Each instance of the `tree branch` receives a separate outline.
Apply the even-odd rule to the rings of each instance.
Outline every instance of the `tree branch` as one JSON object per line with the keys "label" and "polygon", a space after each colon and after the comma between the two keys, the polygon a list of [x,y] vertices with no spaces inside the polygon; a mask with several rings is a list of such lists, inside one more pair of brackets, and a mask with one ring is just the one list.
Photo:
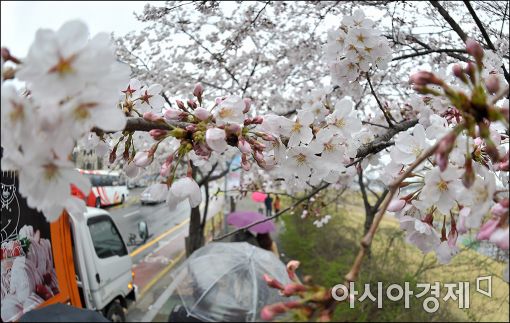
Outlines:
{"label": "tree branch", "polygon": [[[367,233],[361,241],[360,245],[361,247],[349,273],[344,277],[347,283],[355,281],[358,276],[364,256],[369,249],[375,234],[382,219],[395,193],[398,189],[401,182],[407,178],[412,172],[418,166],[435,152],[441,140],[438,140],[435,144],[422,153],[406,170],[406,171],[396,178],[389,186],[389,192],[385,197],[381,208],[377,213],[371,226]],[[450,136],[450,133],[446,134]]]}
{"label": "tree branch", "polygon": [[240,228],[229,233],[223,235],[219,237],[213,239],[213,241],[219,241],[224,239],[225,238],[235,234],[239,232],[244,231],[256,225],[276,218],[295,207],[304,201],[308,200],[319,192],[328,187],[331,184],[326,184],[322,186],[318,188],[317,188],[309,194],[304,197],[300,199],[290,206],[279,212],[270,217],[268,217],[262,220],[258,221],[246,226]]}
{"label": "tree branch", "polygon": [[394,144],[390,140],[393,136],[400,132],[404,131],[414,126],[418,123],[418,120],[414,120],[410,120],[395,124],[393,128],[391,128],[385,133],[376,138],[375,140],[367,144],[363,145],[359,148],[357,153],[356,158],[363,158],[371,154],[374,154]]}
{"label": "tree branch", "polygon": [[452,28],[459,36],[462,40],[465,43],[468,38],[467,34],[462,30],[462,29],[443,7],[439,3],[438,1],[434,0],[430,0],[429,2],[437,9],[440,14],[448,23]]}
{"label": "tree branch", "polygon": [[367,71],[366,76],[367,80],[372,94],[374,97],[388,124],[391,129],[393,126],[393,124],[388,113],[384,107],[383,106],[375,92],[371,82],[370,79],[369,74]]}
{"label": "tree branch", "polygon": [[[140,117],[128,117],[127,122],[125,127],[122,131],[132,132],[133,131],[149,131],[154,129],[167,130],[171,130],[175,127],[185,128],[188,124],[184,122],[171,122],[167,121],[163,123],[164,122],[154,122],[148,121]],[[104,131],[96,127],[90,130],[98,135],[106,133],[114,133],[119,131]]]}
{"label": "tree branch", "polygon": [[[481,32],[488,46],[491,50],[496,51],[496,49],[489,36],[485,28],[480,20],[476,14],[476,13],[469,2],[469,1],[464,0],[464,4],[465,4],[467,8]],[[510,83],[510,76],[503,63],[502,67],[504,75],[505,78],[508,83]]]}
{"label": "tree branch", "polygon": [[370,204],[368,200],[368,196],[366,191],[365,184],[363,181],[363,171],[359,164],[358,165],[358,184],[359,184],[362,195],[363,200],[365,209],[365,212],[367,216],[371,213],[372,206]]}
{"label": "tree branch", "polygon": [[429,49],[431,50],[427,50],[410,54],[407,54],[393,58],[392,61],[396,61],[404,59],[410,58],[427,55],[433,53],[466,53],[466,49]]}

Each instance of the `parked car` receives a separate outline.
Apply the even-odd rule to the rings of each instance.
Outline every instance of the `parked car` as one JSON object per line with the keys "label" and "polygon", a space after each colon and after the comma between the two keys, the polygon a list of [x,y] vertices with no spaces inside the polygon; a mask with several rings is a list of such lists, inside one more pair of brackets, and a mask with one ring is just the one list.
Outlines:
{"label": "parked car", "polygon": [[151,188],[149,185],[142,193],[140,199],[142,205],[149,204],[156,204],[161,203],[165,201],[165,197],[160,194],[158,195],[160,196],[155,196],[155,195],[151,193]]}

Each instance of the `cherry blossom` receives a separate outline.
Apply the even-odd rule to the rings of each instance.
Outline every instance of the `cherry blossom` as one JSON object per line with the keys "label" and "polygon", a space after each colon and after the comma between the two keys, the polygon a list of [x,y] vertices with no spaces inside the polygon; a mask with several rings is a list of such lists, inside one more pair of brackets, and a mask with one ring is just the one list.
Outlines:
{"label": "cherry blossom", "polygon": [[412,136],[406,132],[398,134],[395,140],[395,145],[392,149],[390,155],[393,161],[404,164],[408,164],[412,162],[421,155],[424,150],[429,146],[426,141],[425,129],[420,123],[414,127],[413,131]]}
{"label": "cherry blossom", "polygon": [[459,172],[453,168],[448,168],[442,173],[437,166],[425,174],[425,184],[419,199],[421,200],[429,205],[436,205],[439,211],[444,214],[447,214],[454,205],[455,201],[462,189],[462,185],[459,179]]}
{"label": "cherry blossom", "polygon": [[200,189],[197,183],[192,179],[188,177],[184,177],[179,179],[173,183],[168,191],[166,202],[170,209],[171,210],[175,209],[178,204],[183,201],[188,200],[189,204],[191,208],[197,207],[202,202],[202,197]]}
{"label": "cherry blossom", "polygon": [[238,96],[234,95],[230,96],[223,100],[221,100],[217,107],[214,108],[213,113],[216,119],[217,125],[223,125],[229,123],[241,124],[244,120],[244,114],[245,104],[242,98]]}

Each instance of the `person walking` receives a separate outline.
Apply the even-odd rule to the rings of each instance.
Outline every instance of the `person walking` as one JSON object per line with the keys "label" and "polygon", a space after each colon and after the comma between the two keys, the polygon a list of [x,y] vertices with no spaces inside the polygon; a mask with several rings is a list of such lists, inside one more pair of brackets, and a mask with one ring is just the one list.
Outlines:
{"label": "person walking", "polygon": [[276,214],[279,213],[280,209],[280,199],[278,195],[276,195],[273,205],[274,210]]}
{"label": "person walking", "polygon": [[266,215],[267,217],[271,217],[272,215],[272,204],[273,200],[270,194],[267,194],[267,196],[265,200],[264,201],[266,208]]}

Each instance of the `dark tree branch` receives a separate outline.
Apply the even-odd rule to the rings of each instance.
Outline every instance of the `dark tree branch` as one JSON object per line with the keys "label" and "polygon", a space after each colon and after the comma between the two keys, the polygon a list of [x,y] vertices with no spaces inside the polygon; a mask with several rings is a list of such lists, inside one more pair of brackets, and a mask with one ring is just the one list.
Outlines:
{"label": "dark tree branch", "polygon": [[244,231],[256,225],[276,218],[295,207],[301,203],[307,200],[308,200],[319,192],[323,190],[329,186],[331,184],[326,184],[316,189],[311,192],[311,193],[300,199],[290,206],[279,212],[270,217],[268,217],[262,220],[258,221],[246,226],[240,228],[229,233],[223,235],[219,237],[213,239],[213,241],[219,241],[224,239],[225,238],[235,234],[239,232]]}
{"label": "dark tree branch", "polygon": [[[132,132],[135,131],[149,131],[154,129],[167,130],[171,130],[175,127],[185,128],[188,124],[184,122],[154,122],[148,121],[140,117],[128,117],[127,122],[125,127],[122,131]],[[101,129],[94,127],[91,131],[99,135],[106,133],[114,133],[118,131],[104,131]]]}
{"label": "dark tree branch", "polygon": [[[476,13],[469,2],[470,1],[464,1],[464,5],[465,4],[467,8],[481,32],[487,44],[490,49],[495,51],[496,49],[489,36],[485,28],[480,20],[476,14]],[[502,67],[504,75],[505,78],[508,83],[510,83],[510,76],[503,63]]]}
{"label": "dark tree branch", "polygon": [[[374,154],[389,146],[388,142],[394,135],[402,131],[404,131],[412,127],[418,123],[418,120],[410,120],[395,124],[394,128],[389,129],[386,133],[380,136],[372,142],[359,148],[357,155],[358,159],[350,164],[346,165],[346,167],[352,166],[364,158],[371,154]],[[293,205],[270,217],[241,228],[219,237],[213,239],[213,241],[219,241],[238,232],[248,229],[253,226],[278,217],[301,203],[309,199],[321,191],[327,188],[331,184],[326,184],[315,189],[311,193],[302,198],[297,200]],[[381,195],[381,199],[377,203],[378,206],[385,199],[387,192]]]}
{"label": "dark tree branch", "polygon": [[380,206],[384,200],[389,191],[387,188],[386,188],[380,196],[379,196],[377,201],[376,202],[373,206],[374,213],[375,212],[377,212]]}
{"label": "dark tree branch", "polygon": [[362,124],[366,124],[379,127],[386,129],[389,129],[389,127],[382,125],[366,121],[362,121]]}
{"label": "dark tree branch", "polygon": [[430,3],[437,9],[440,14],[448,23],[452,28],[458,35],[462,40],[464,43],[468,39],[467,35],[457,23],[441,5],[438,1],[434,0],[431,0]]}
{"label": "dark tree branch", "polygon": [[429,49],[431,50],[427,50],[410,54],[407,54],[393,58],[392,61],[396,61],[404,59],[422,56],[434,53],[466,53],[466,49]]}
{"label": "dark tree branch", "polygon": [[368,200],[368,196],[366,190],[365,184],[363,180],[363,171],[361,167],[362,166],[358,164],[358,184],[359,184],[362,195],[363,201],[364,202],[365,212],[367,216],[367,218],[371,212],[372,214],[372,207],[369,202]]}
{"label": "dark tree branch", "polygon": [[371,154],[374,154],[380,151],[393,144],[390,140],[393,136],[400,132],[404,131],[414,126],[418,123],[418,120],[410,120],[395,124],[393,128],[391,128],[385,133],[376,138],[375,140],[367,144],[363,145],[359,148],[357,153],[356,158],[363,158]]}
{"label": "dark tree branch", "polygon": [[166,102],[168,103],[171,108],[172,106],[172,104],[167,96],[164,92],[163,90],[162,93],[161,93]]}
{"label": "dark tree branch", "polygon": [[390,118],[389,113],[383,106],[374,90],[374,89],[370,80],[369,74],[367,71],[366,76],[371,92],[375,99],[377,103],[379,108],[382,112],[390,128],[394,127],[393,126],[393,124]]}

